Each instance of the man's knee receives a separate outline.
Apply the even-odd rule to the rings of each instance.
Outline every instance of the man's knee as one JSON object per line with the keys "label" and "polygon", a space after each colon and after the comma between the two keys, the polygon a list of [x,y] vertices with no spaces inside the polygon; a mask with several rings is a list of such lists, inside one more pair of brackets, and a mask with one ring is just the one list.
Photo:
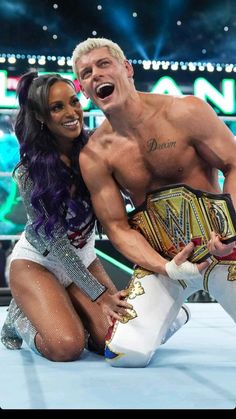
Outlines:
{"label": "man's knee", "polygon": [[105,357],[111,366],[116,367],[138,368],[142,368],[146,367],[149,363],[155,351],[148,349],[142,349],[141,351],[132,349],[123,348],[119,348],[119,351],[114,351],[107,345],[105,348]]}

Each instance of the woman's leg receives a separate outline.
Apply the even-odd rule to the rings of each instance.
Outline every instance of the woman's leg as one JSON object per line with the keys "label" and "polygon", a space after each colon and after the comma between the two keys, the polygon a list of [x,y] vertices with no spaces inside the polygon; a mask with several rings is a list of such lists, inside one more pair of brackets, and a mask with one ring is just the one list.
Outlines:
{"label": "woman's leg", "polygon": [[[47,358],[54,361],[71,361],[79,358],[84,348],[85,342],[84,328],[80,319],[75,311],[66,291],[58,281],[54,275],[44,267],[32,261],[20,259],[12,261],[10,269],[10,285],[13,296],[17,304],[31,324],[37,331],[35,338],[36,347],[41,354]],[[24,319],[22,319],[22,331],[24,324]]]}
{"label": "woman's leg", "polygon": [[[104,314],[101,309],[101,306],[95,302],[93,302],[77,287],[72,283],[67,289],[68,293],[73,304],[86,329],[90,333],[89,342],[90,348],[102,354],[104,353],[105,342],[105,338],[108,330],[109,325],[105,315]],[[99,259],[97,257],[91,264],[88,269],[95,277],[109,289],[112,294],[118,291],[105,271]]]}

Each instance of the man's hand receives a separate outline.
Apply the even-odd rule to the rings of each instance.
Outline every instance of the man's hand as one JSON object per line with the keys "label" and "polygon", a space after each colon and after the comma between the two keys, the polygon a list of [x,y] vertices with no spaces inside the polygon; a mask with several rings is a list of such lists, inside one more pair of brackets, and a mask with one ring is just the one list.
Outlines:
{"label": "man's hand", "polygon": [[197,264],[193,264],[187,260],[191,254],[194,248],[194,245],[191,241],[183,250],[174,257],[172,261],[166,263],[165,268],[168,275],[171,279],[176,280],[180,280],[197,279],[202,278],[200,272],[206,268],[210,264],[206,261]]}
{"label": "man's hand", "polygon": [[214,232],[211,232],[211,237],[207,245],[207,247],[210,253],[215,256],[222,257],[230,255],[232,253],[236,246],[236,242],[234,242],[227,244],[222,243],[219,236]]}
{"label": "man's hand", "polygon": [[118,320],[122,320],[121,315],[127,315],[127,313],[126,309],[131,309],[134,307],[128,303],[124,300],[127,296],[128,294],[128,290],[123,290],[111,295],[107,290],[98,300],[97,298],[97,303],[102,306],[102,310],[103,312],[106,316],[108,320],[109,325],[111,326],[113,325],[113,321],[114,319]]}

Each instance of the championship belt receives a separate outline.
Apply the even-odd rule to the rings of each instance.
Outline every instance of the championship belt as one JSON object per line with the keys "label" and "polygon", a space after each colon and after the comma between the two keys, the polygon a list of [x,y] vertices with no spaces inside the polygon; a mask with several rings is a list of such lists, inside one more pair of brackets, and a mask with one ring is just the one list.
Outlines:
{"label": "championship belt", "polygon": [[148,194],[144,203],[133,211],[129,213],[129,221],[132,228],[140,232],[154,249],[164,257],[170,260],[185,247],[191,240],[195,246],[192,254],[188,260],[192,262],[198,262],[202,261],[210,256],[207,246],[210,236],[210,232],[213,231],[220,236],[222,243],[229,243],[236,240],[236,215],[231,198],[229,194],[214,194],[194,189],[182,184],[171,185],[166,188],[162,188]]}

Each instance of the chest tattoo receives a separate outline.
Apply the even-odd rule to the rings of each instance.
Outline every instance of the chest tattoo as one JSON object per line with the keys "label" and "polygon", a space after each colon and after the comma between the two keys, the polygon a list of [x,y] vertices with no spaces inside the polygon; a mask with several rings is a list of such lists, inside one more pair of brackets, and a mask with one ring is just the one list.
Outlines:
{"label": "chest tattoo", "polygon": [[159,141],[154,138],[150,138],[152,139],[147,140],[147,152],[150,153],[156,150],[162,150],[166,149],[175,148],[176,146],[176,142],[177,141],[169,140],[162,142]]}

